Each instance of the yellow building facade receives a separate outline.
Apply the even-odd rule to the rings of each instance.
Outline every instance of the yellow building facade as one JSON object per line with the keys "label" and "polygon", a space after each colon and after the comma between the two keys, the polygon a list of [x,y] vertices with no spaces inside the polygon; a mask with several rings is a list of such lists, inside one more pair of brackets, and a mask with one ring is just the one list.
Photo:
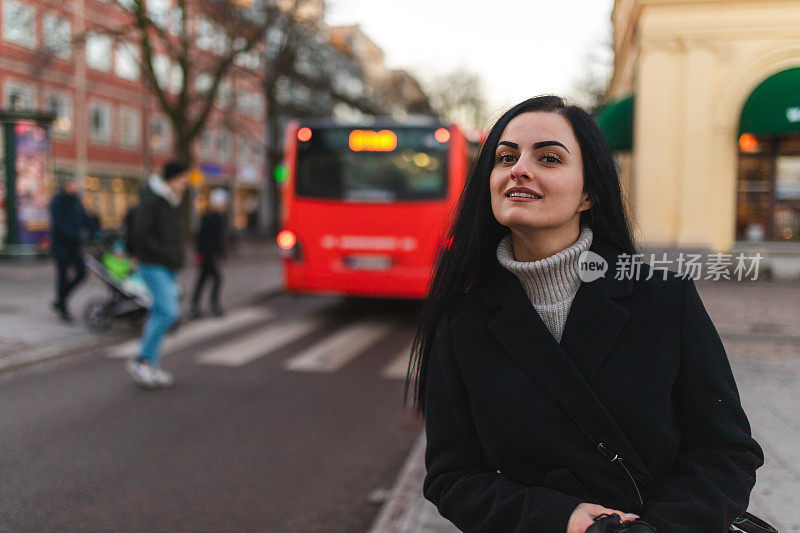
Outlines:
{"label": "yellow building facade", "polygon": [[[623,185],[629,196],[640,242],[647,247],[703,248],[727,254],[738,249],[764,249],[779,253],[800,249],[800,0],[616,0],[612,15],[615,68],[607,93],[608,106],[600,111],[607,123],[628,116],[628,142],[617,142],[615,149],[622,168]],[[616,124],[616,133],[625,136],[625,124]],[[628,114],[622,111],[613,107],[629,106]]]}

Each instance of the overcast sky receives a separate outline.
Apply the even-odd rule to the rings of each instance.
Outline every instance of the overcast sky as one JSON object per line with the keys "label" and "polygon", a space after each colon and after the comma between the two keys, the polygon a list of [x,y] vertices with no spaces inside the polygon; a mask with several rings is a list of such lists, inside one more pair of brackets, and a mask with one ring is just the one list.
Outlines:
{"label": "overcast sky", "polygon": [[612,0],[328,0],[326,19],[330,25],[359,24],[364,32],[384,50],[389,68],[406,68],[423,80],[459,67],[465,67],[479,74],[484,81],[488,100],[492,111],[507,107],[530,96],[545,93],[567,94],[586,67],[588,55],[594,50],[607,59],[611,54],[603,47],[610,42]]}

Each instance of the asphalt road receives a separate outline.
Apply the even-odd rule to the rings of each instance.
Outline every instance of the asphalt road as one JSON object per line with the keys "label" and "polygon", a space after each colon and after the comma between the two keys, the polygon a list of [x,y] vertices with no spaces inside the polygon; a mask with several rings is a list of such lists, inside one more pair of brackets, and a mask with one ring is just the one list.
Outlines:
{"label": "asphalt road", "polygon": [[380,508],[369,497],[374,490],[390,488],[422,424],[403,409],[401,376],[418,309],[417,305],[394,301],[366,301],[281,295],[259,304],[232,310],[222,319],[206,319],[184,325],[169,342],[162,366],[175,373],[177,385],[171,390],[144,391],[137,388],[125,372],[123,358],[135,348],[134,342],[111,345],[0,375],[0,530],[19,531],[223,531],[360,532],[368,530]]}

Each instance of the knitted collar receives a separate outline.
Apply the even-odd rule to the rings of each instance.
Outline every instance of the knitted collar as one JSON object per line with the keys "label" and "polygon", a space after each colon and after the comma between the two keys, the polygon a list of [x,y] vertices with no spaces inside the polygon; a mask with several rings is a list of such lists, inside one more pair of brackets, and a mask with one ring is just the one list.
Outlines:
{"label": "knitted collar", "polygon": [[513,246],[510,234],[504,237],[500,242],[497,249],[497,259],[502,266],[514,274],[518,278],[530,300],[535,305],[550,305],[560,303],[573,298],[581,282],[579,274],[578,261],[581,254],[590,248],[593,237],[593,232],[589,226],[584,226],[577,241],[573,245],[550,256],[533,262],[524,262],[516,261],[513,250]]}

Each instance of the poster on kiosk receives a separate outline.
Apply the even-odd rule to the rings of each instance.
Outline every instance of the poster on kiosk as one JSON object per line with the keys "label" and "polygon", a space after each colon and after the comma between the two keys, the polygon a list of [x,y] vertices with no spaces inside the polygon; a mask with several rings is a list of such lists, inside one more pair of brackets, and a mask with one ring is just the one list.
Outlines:
{"label": "poster on kiosk", "polygon": [[4,142],[12,146],[4,146],[2,151],[6,158],[0,172],[0,248],[15,254],[20,253],[26,254],[46,252],[49,247],[49,203],[52,191],[52,177],[49,162],[50,143],[47,126],[33,120],[20,120],[7,125]]}

